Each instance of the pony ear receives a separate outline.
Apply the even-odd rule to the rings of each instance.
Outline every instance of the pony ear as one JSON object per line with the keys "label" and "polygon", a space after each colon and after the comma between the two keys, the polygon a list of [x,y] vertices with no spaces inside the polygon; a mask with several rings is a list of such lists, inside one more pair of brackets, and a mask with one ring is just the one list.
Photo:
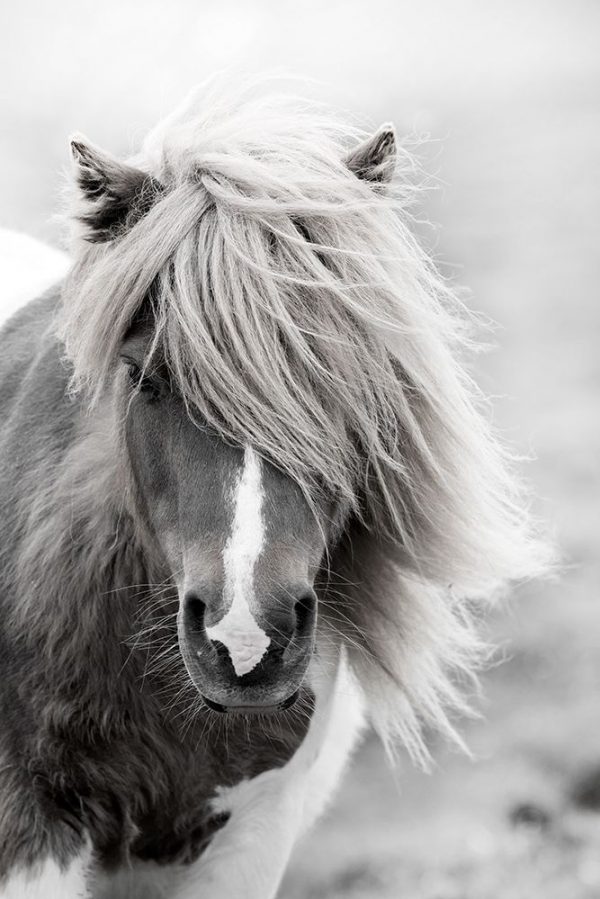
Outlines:
{"label": "pony ear", "polygon": [[345,162],[348,167],[359,179],[381,184],[389,183],[393,176],[396,158],[396,138],[394,126],[390,123],[385,123],[374,134],[361,143],[345,157]]}
{"label": "pony ear", "polygon": [[78,197],[74,217],[85,227],[84,238],[90,242],[107,242],[116,238],[149,210],[161,189],[160,184],[151,176],[132,166],[121,162],[80,136],[71,139],[70,146]]}

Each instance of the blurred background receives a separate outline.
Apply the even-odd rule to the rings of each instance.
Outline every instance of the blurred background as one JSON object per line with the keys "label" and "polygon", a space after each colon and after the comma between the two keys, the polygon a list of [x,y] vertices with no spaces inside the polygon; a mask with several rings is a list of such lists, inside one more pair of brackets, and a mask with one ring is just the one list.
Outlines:
{"label": "blurred background", "polygon": [[565,567],[559,581],[525,586],[491,614],[487,629],[505,661],[484,674],[480,719],[464,723],[473,761],[434,746],[436,770],[425,776],[404,763],[391,772],[375,739],[366,739],[329,814],[298,850],[281,893],[282,899],[598,899],[600,895],[600,620],[599,507],[600,465],[600,257],[597,250],[600,212],[600,5],[594,0],[397,0],[366,4],[357,0],[290,3],[283,0],[105,0],[101,3],[22,1],[2,4],[0,15],[0,223],[57,244],[60,235],[55,220],[69,132],[78,130],[113,152],[130,153],[146,130],[197,82],[216,70],[233,65],[252,72],[280,68],[323,80],[319,95],[374,125],[392,119],[401,134],[429,139],[418,152],[436,189],[423,194],[423,233],[445,273],[470,290],[469,303],[495,322],[494,349],[478,360],[478,379],[495,400],[495,422],[515,445],[535,459],[524,467],[537,497],[535,510],[554,530]]}

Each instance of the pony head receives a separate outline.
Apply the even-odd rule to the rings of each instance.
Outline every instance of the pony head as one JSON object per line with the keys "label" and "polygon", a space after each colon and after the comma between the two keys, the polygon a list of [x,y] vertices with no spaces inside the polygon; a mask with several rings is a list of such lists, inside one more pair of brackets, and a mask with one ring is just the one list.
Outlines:
{"label": "pony head", "polygon": [[154,555],[164,559],[179,596],[178,627],[179,647],[189,674],[209,708],[222,712],[287,708],[295,702],[314,647],[317,599],[313,585],[331,532],[331,511],[324,502],[312,510],[295,482],[260,455],[249,443],[241,446],[226,441],[203,419],[189,413],[163,359],[147,360],[154,327],[153,321],[133,328],[122,344],[116,390],[119,415],[124,422],[123,437],[124,453],[128,461],[131,508],[147,536],[147,545]]}
{"label": "pony head", "polygon": [[[174,180],[163,165],[154,173],[120,162],[79,138],[71,143],[87,241],[110,251],[141,235],[146,215],[158,216],[154,227],[177,230],[177,244],[143,289],[115,345],[109,376],[117,420],[122,421],[122,448],[127,459],[130,508],[144,532],[151,552],[165,561],[179,594],[178,633],[181,652],[190,676],[211,709],[244,711],[286,708],[295,701],[314,649],[317,609],[315,582],[325,554],[336,538],[346,513],[333,491],[306,491],[285,469],[277,452],[240,427],[242,416],[259,431],[261,399],[277,388],[279,359],[268,354],[272,347],[280,357],[286,351],[284,330],[275,346],[268,347],[277,320],[260,322],[253,307],[262,298],[248,295],[252,287],[242,269],[236,274],[236,257],[217,237],[217,209],[204,186],[200,159]],[[382,182],[392,173],[395,144],[393,129],[386,126],[338,161],[350,177]],[[212,367],[211,354],[216,354],[226,380],[217,389],[230,391],[230,403],[239,423],[235,430],[224,421],[202,366]],[[257,266],[281,265],[276,231],[256,222]],[[168,294],[176,289],[179,300],[192,305],[176,325]],[[231,160],[231,147],[214,166],[213,177]],[[284,434],[287,440],[306,441],[300,420],[295,435]],[[261,147],[239,157],[243,169]],[[186,358],[172,357],[172,338],[179,346]],[[305,241],[300,220],[293,225],[299,240]],[[181,214],[188,223],[185,229],[174,222]],[[190,201],[194,210],[192,222],[186,217]],[[230,333],[214,332],[229,322]],[[202,401],[195,393],[204,381]],[[185,279],[180,290],[171,279]],[[272,401],[285,403],[285,393]]]}
{"label": "pony head", "polygon": [[503,451],[480,412],[478,392],[460,364],[465,344],[464,311],[410,234],[406,212],[412,196],[403,172],[413,164],[386,125],[370,137],[307,102],[252,91],[235,96],[205,87],[151,133],[137,158],[122,163],[79,138],[72,142],[76,184],[74,266],[64,288],[60,333],[72,371],[72,386],[94,406],[107,405],[120,432],[119,457],[127,467],[127,502],[149,554],[162,559],[179,592],[179,646],[192,680],[214,709],[279,707],[294,700],[315,646],[344,642],[381,734],[398,733],[419,754],[422,723],[449,728],[445,709],[460,702],[449,676],[454,669],[471,671],[478,651],[464,603],[543,567],[543,552],[530,531],[521,496]]}

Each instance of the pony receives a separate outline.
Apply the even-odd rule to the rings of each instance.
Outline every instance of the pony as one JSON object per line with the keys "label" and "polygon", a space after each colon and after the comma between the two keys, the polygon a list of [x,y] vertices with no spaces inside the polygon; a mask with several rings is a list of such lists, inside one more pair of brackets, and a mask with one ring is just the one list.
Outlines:
{"label": "pony", "polygon": [[418,762],[427,763],[426,733],[437,730],[460,742],[452,717],[468,707],[459,684],[472,677],[485,652],[473,624],[480,602],[510,582],[541,572],[545,558],[509,455],[492,431],[483,401],[464,364],[471,341],[467,312],[411,233],[412,161],[388,123],[370,134],[322,106],[260,85],[238,90],[214,82],[203,86],[147,136],[138,154],[123,162],[78,135],[71,142],[73,184],[69,205],[71,266],[63,281],[15,313],[0,334],[0,707],[0,895],[7,898],[170,896],[174,899],[273,899],[295,843],[323,811],[366,724],[374,727],[392,756],[402,744]]}

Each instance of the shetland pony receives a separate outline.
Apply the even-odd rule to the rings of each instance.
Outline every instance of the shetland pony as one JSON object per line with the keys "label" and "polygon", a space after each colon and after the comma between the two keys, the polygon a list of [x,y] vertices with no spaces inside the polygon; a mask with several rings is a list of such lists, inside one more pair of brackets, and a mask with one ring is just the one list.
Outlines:
{"label": "shetland pony", "polygon": [[267,899],[274,896],[295,842],[322,812],[366,720],[390,749],[402,742],[421,763],[428,757],[421,732],[436,728],[458,740],[447,715],[464,707],[454,677],[472,673],[481,650],[468,614],[473,601],[544,564],[507,459],[479,410],[480,396],[460,363],[466,337],[463,310],[408,231],[408,160],[388,124],[369,137],[317,106],[253,88],[236,95],[206,85],[150,134],[138,156],[124,163],[77,136],[73,141],[72,266],[64,282],[15,314],[0,335],[0,605],[0,895],[5,897],[168,896],[174,899]]}

